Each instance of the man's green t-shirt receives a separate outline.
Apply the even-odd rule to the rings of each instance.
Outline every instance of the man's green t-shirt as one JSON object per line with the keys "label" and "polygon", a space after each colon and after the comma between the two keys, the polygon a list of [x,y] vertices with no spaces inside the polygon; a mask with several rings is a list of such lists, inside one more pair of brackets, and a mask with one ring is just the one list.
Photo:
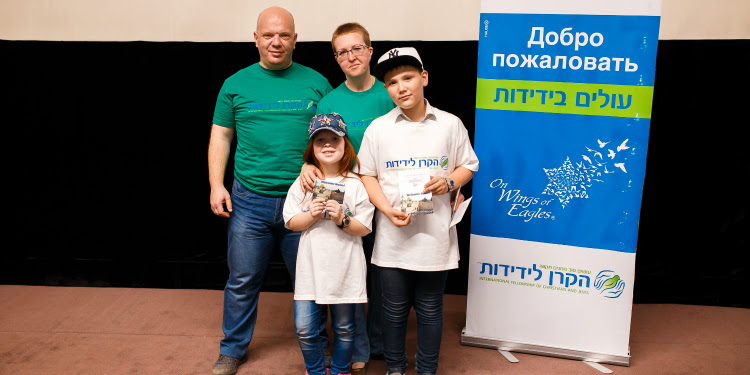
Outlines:
{"label": "man's green t-shirt", "polygon": [[373,86],[369,89],[363,92],[355,92],[351,90],[343,83],[323,98],[320,102],[317,109],[317,114],[335,112],[340,114],[347,126],[348,137],[354,147],[354,151],[358,153],[364,133],[367,127],[373,120],[387,113],[395,107],[395,105],[385,88],[382,82],[376,79]]}
{"label": "man's green t-shirt", "polygon": [[309,142],[308,131],[310,121],[321,98],[333,90],[327,79],[309,67],[294,63],[287,69],[278,71],[268,70],[256,63],[239,71],[225,80],[218,96],[213,119],[214,124],[235,129],[237,144],[234,175],[237,180],[253,192],[274,197],[285,196],[298,175],[303,162],[302,156]]}

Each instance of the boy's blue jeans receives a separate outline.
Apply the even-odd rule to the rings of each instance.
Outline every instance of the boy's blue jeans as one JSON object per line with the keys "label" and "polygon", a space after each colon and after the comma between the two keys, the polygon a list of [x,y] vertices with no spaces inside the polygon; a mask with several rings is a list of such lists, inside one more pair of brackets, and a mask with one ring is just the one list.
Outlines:
{"label": "boy's blue jeans", "polygon": [[294,306],[295,326],[298,339],[307,371],[309,375],[326,375],[325,358],[319,327],[321,311],[329,307],[331,315],[331,326],[334,333],[333,348],[330,370],[330,375],[348,374],[352,355],[354,336],[354,304],[341,304],[319,305],[312,301],[302,301],[294,300]]}
{"label": "boy's blue jeans", "polygon": [[282,214],[285,197],[276,198],[263,196],[254,193],[235,180],[233,184],[231,197],[233,210],[230,216],[228,235],[228,250],[227,261],[230,272],[224,292],[223,329],[225,336],[220,345],[220,354],[238,358],[244,356],[252,336],[256,322],[258,298],[268,264],[277,243],[293,282],[295,274],[297,249],[301,232],[294,232],[285,228]]}
{"label": "boy's blue jeans", "polygon": [[417,345],[416,364],[417,372],[421,374],[433,374],[437,372],[443,325],[443,297],[448,271],[424,272],[407,270],[396,268],[384,268],[379,268],[383,299],[383,332],[385,361],[387,369],[391,372],[405,372],[407,361],[405,346],[408,319],[412,306],[416,312],[417,324]]}

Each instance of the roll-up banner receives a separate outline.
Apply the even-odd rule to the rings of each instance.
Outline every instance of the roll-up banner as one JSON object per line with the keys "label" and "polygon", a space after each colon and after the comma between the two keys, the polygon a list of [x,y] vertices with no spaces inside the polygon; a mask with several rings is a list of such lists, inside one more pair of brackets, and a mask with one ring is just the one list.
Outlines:
{"label": "roll-up banner", "polygon": [[475,149],[482,166],[474,178],[466,328],[461,338],[463,344],[621,365],[629,365],[629,341],[637,235],[648,142],[661,5],[661,1],[560,0],[485,0],[481,2],[477,80]]}

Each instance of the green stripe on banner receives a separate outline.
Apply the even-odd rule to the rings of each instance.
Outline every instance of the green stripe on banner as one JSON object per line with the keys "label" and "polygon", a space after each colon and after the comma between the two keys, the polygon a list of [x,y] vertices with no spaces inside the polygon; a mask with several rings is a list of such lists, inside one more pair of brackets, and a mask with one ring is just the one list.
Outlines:
{"label": "green stripe on banner", "polygon": [[650,118],[651,114],[653,94],[653,86],[635,86],[557,82],[477,79],[477,95],[476,108],[495,110],[503,110],[552,113],[631,118]]}

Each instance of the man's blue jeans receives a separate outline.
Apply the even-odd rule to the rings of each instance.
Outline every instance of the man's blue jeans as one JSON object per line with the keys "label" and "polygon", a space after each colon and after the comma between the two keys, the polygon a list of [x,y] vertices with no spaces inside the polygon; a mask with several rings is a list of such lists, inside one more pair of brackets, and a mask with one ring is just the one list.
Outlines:
{"label": "man's blue jeans", "polygon": [[312,301],[302,301],[294,300],[294,311],[296,332],[308,375],[326,375],[325,358],[319,327],[321,311],[330,307],[331,317],[331,326],[334,333],[333,348],[331,363],[331,375],[345,374],[349,373],[349,368],[352,355],[354,336],[354,304],[341,304],[319,305]]}
{"label": "man's blue jeans", "polygon": [[290,275],[294,282],[297,250],[299,242],[300,232],[294,232],[285,228],[282,214],[285,197],[277,198],[267,197],[254,193],[235,180],[233,184],[231,197],[233,210],[230,216],[228,235],[228,252],[227,261],[230,273],[224,292],[223,329],[225,336],[221,343],[220,354],[238,358],[244,356],[253,334],[256,322],[258,298],[268,264],[274,249],[278,244]]}
{"label": "man's blue jeans", "polygon": [[407,362],[405,346],[408,319],[412,306],[416,312],[417,324],[417,345],[416,364],[417,372],[421,374],[435,374],[437,370],[442,335],[443,319],[443,295],[448,271],[424,272],[414,271],[395,268],[385,268],[379,267],[383,298],[383,331],[385,360],[387,369],[391,372],[405,372]]}

